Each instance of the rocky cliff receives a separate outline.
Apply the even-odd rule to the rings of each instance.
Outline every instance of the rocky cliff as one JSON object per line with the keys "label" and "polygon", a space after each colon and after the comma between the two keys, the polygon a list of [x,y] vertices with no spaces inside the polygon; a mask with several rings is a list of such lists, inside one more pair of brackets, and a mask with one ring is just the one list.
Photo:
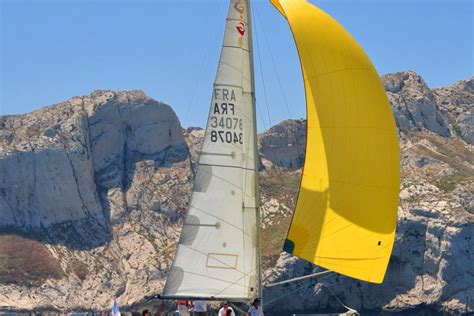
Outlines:
{"label": "rocky cliff", "polygon": [[179,233],[182,214],[186,206],[192,178],[187,147],[177,116],[169,106],[151,99],[139,91],[121,92],[97,91],[88,96],[72,98],[65,102],[21,116],[1,117],[0,180],[0,306],[30,309],[102,309],[109,306],[111,297],[118,296],[120,304],[131,304],[162,287],[163,276],[171,259],[173,244]]}
{"label": "rocky cliff", "polygon": [[[431,90],[422,78],[411,70],[387,75],[381,76],[394,113],[397,126],[402,133],[415,132],[421,132],[433,135],[438,135],[448,139],[461,139],[470,145],[474,145],[474,114],[472,110],[474,102],[474,77],[466,80],[459,81],[450,86]],[[261,148],[260,149],[264,164],[293,169],[297,169],[301,167],[304,160],[304,151],[306,132],[305,120],[289,120],[282,124],[277,124],[259,135]]]}
{"label": "rocky cliff", "polygon": [[[472,108],[474,104],[474,78],[458,82],[449,87],[432,90],[427,87],[422,78],[413,72],[408,71],[382,76],[398,125],[401,151],[402,178],[399,207],[399,217],[396,241],[386,278],[382,285],[374,285],[357,281],[338,275],[327,276],[317,284],[309,282],[269,289],[265,294],[266,301],[294,292],[288,299],[292,301],[291,310],[296,306],[306,311],[344,310],[335,297],[353,308],[360,310],[376,310],[381,307],[388,311],[412,310],[423,307],[436,311],[463,313],[474,311],[474,157],[472,145]],[[273,180],[275,185],[284,181],[287,192],[264,190],[264,212],[275,213],[272,228],[267,234],[274,237],[286,233],[291,218],[281,216],[294,206],[294,198],[283,200],[281,196],[293,197],[297,189],[291,185],[297,186],[304,150],[304,142],[295,141],[295,135],[305,138],[305,120],[289,120],[271,128],[260,135],[262,159],[265,165],[278,167],[277,171],[270,169],[265,172],[266,183]],[[268,281],[276,281],[311,273],[314,269],[311,265],[283,254],[278,257],[268,251],[266,259],[276,266],[267,270]],[[272,243],[281,244],[283,238]],[[280,310],[288,305],[277,305]]]}
{"label": "rocky cliff", "polygon": [[[193,163],[202,140],[203,130],[195,128],[182,129],[176,116],[169,106],[151,99],[138,91],[123,92],[97,91],[88,96],[78,97],[25,115],[0,117],[0,307],[16,309],[82,310],[87,309],[100,310],[110,308],[110,300],[114,295],[120,304],[135,308],[147,296],[160,293],[181,227],[193,177]],[[423,307],[438,311],[465,312],[474,310],[473,238],[474,232],[474,181],[472,135],[473,78],[458,82],[449,87],[430,90],[419,75],[409,71],[384,76],[383,80],[396,117],[402,153],[402,180],[396,244],[385,282],[381,285],[370,285],[337,275],[330,275],[316,282],[312,281],[268,289],[264,295],[270,311],[286,312],[285,305],[306,311],[338,310],[342,307],[336,298],[355,309],[400,311]],[[288,120],[273,127],[259,135],[259,147],[265,169],[261,171],[264,264],[267,283],[316,270],[309,264],[280,253],[297,193],[304,155],[305,137],[305,120]],[[273,298],[295,293],[273,303]]]}

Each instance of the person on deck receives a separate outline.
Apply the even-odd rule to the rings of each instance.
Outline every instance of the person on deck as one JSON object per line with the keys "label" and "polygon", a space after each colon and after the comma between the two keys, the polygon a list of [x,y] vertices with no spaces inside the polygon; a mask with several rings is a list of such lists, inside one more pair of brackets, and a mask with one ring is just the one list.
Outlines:
{"label": "person on deck", "polygon": [[199,300],[195,300],[194,302],[193,300],[194,310],[194,315],[197,316],[207,316],[207,306],[205,301]]}
{"label": "person on deck", "polygon": [[165,309],[165,304],[163,301],[157,306],[157,310],[155,316],[162,316]]}
{"label": "person on deck", "polygon": [[227,311],[230,310],[231,312],[231,316],[235,316],[235,314],[232,308],[229,304],[228,302],[224,302],[222,307],[221,308],[218,313],[218,316],[227,316]]}
{"label": "person on deck", "polygon": [[257,298],[256,298],[252,304],[248,311],[248,316],[264,316],[263,311],[260,305],[261,305],[261,300]]}
{"label": "person on deck", "polygon": [[190,316],[189,309],[190,306],[189,301],[185,300],[177,300],[176,302],[178,311],[180,316]]}

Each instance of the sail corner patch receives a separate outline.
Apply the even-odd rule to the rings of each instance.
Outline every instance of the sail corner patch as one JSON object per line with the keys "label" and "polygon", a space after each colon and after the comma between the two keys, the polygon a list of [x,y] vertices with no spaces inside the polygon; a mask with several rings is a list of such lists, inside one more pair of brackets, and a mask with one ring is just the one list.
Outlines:
{"label": "sail corner patch", "polygon": [[293,254],[293,253],[295,246],[294,242],[288,239],[285,239],[284,246],[283,245],[283,250],[288,253]]}
{"label": "sail corner patch", "polygon": [[238,255],[234,254],[218,253],[208,253],[206,265],[206,267],[210,268],[231,269],[236,269],[237,267]]}

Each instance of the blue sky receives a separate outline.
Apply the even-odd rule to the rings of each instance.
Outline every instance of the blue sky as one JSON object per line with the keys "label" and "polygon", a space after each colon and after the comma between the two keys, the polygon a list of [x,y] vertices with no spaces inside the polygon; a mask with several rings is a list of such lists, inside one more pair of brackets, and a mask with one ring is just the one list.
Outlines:
{"label": "blue sky", "polygon": [[[152,97],[173,106],[184,126],[204,126],[222,38],[227,0],[67,0],[0,0],[1,17],[0,22],[0,115],[25,113],[41,107],[63,101],[72,96],[89,94],[96,89],[110,89],[117,90],[140,89]],[[380,74],[411,69],[422,75],[431,87],[447,85],[474,74],[473,48],[473,0],[317,0],[311,1],[333,16],[351,33],[367,52]],[[286,23],[266,0],[255,0],[254,5],[254,31],[259,45],[253,45],[258,54],[255,59],[258,108],[259,131],[288,117],[305,117],[303,86],[295,47]],[[263,83],[268,97],[265,102]],[[282,94],[277,73],[284,90]]]}

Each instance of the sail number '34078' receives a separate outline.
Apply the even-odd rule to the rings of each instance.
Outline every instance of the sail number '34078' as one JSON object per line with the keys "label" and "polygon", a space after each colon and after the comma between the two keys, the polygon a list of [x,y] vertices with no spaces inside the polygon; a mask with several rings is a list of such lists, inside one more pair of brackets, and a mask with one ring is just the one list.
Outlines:
{"label": "sail number '34078'", "polygon": [[236,108],[235,103],[236,99],[234,89],[216,88],[214,91],[213,105],[209,119],[210,137],[211,142],[216,142],[238,144],[243,144],[243,120],[236,115]]}

